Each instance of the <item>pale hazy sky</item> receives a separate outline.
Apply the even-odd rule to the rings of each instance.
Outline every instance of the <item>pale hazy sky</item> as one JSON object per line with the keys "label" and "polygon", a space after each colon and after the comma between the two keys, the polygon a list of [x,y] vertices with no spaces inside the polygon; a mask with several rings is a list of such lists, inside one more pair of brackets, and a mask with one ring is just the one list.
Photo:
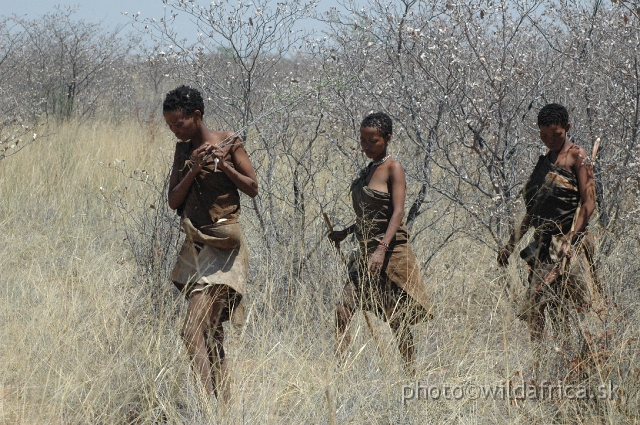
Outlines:
{"label": "pale hazy sky", "polygon": [[[0,16],[9,16],[14,14],[30,18],[37,18],[42,15],[55,11],[54,6],[59,5],[67,6],[72,5],[78,6],[78,11],[73,15],[78,19],[94,22],[101,22],[110,29],[118,25],[129,25],[132,21],[130,15],[140,12],[140,18],[159,18],[164,16],[164,5],[162,0],[0,0]],[[332,7],[342,8],[337,0],[323,0],[319,2],[318,11],[324,11]],[[310,21],[309,25],[321,25],[314,21]],[[197,0],[201,3],[208,4],[210,1]],[[123,16],[123,12],[128,12],[128,16]]]}
{"label": "pale hazy sky", "polygon": [[5,16],[15,14],[34,18],[53,11],[56,5],[74,5],[79,7],[75,16],[79,19],[95,22],[101,21],[108,25],[126,24],[130,22],[121,12],[137,13],[139,11],[143,14],[150,17],[159,16],[163,13],[163,5],[162,0],[70,0],[1,0],[2,6],[0,13]]}

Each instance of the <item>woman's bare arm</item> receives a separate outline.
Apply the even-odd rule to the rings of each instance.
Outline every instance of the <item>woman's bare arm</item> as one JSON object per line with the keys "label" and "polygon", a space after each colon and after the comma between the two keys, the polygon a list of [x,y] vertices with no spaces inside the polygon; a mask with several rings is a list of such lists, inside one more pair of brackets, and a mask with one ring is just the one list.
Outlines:
{"label": "woman's bare arm", "polygon": [[185,200],[189,192],[190,188],[198,173],[202,168],[202,158],[204,157],[204,153],[198,155],[194,158],[194,162],[191,168],[181,181],[179,175],[179,167],[183,167],[183,162],[179,156],[177,147],[174,156],[174,160],[171,172],[168,193],[168,203],[170,208],[175,210],[181,206]]}
{"label": "woman's bare arm", "polygon": [[[234,167],[231,167],[225,162],[223,149],[217,149],[213,154],[219,159],[218,168],[222,171],[229,177],[239,190],[253,198],[258,194],[258,184],[256,174],[248,154],[242,145],[241,140],[236,138],[229,151]],[[228,137],[233,134],[229,133]]]}

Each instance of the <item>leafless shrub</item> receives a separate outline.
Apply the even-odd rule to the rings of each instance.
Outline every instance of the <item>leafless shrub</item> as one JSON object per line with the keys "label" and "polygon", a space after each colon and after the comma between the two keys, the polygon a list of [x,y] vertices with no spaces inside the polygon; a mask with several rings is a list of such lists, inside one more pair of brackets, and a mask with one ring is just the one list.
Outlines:
{"label": "leafless shrub", "polygon": [[343,128],[356,128],[358,116],[372,109],[384,109],[391,113],[402,128],[399,136],[412,142],[406,163],[410,177],[421,183],[421,189],[413,200],[408,220],[415,220],[423,199],[433,200],[428,209],[434,210],[439,195],[474,222],[469,235],[495,248],[501,245],[520,212],[519,193],[537,154],[542,153],[535,126],[535,116],[540,106],[553,101],[567,104],[571,111],[574,140],[590,151],[592,142],[599,136],[604,142],[598,164],[600,219],[610,230],[625,228],[615,223],[623,206],[629,190],[637,190],[636,185],[622,185],[614,183],[628,179],[633,182],[637,137],[635,50],[626,48],[635,44],[637,29],[620,18],[619,10],[606,8],[600,0],[591,4],[571,3],[502,1],[497,3],[473,2],[460,3],[404,1],[390,4],[374,1],[358,10],[352,2],[347,13],[330,12],[324,19],[330,26],[331,39],[321,51],[335,73],[343,77],[355,75],[355,83],[347,87],[335,86],[331,98]]}
{"label": "leafless shrub", "polygon": [[58,8],[55,12],[33,19],[18,17],[7,18],[11,25],[11,34],[22,42],[18,45],[13,46],[11,60],[16,64],[21,64],[19,73],[12,77],[12,96],[21,99],[31,117],[42,115],[57,118],[68,118],[74,115],[86,116],[95,112],[98,105],[110,95],[115,95],[126,79],[121,70],[125,61],[131,51],[132,45],[127,43],[120,37],[121,27],[109,32],[100,24],[74,19],[75,8]]}
{"label": "leafless shrub", "polygon": [[[167,193],[168,189],[168,173],[165,177],[150,174],[146,170],[137,168],[131,169],[124,160],[117,160],[102,169],[121,174],[129,181],[129,185],[107,195],[102,191],[101,195],[105,202],[113,206],[120,215],[120,219],[116,223],[125,236],[124,242],[128,245],[134,260],[138,268],[141,282],[152,288],[156,291],[169,281],[169,275],[175,261],[181,240],[180,227],[176,213],[168,207]],[[126,192],[133,192],[137,195],[133,197],[126,196]],[[167,158],[158,158],[165,163]]]}
{"label": "leafless shrub", "polygon": [[10,18],[1,18],[0,23],[0,99],[3,99],[0,103],[0,130],[0,160],[13,155],[21,150],[38,137],[37,126],[29,119],[30,115],[23,98],[14,94],[12,86],[23,71],[23,63],[18,60],[19,55],[26,47],[27,40],[25,34],[15,29],[16,25]]}

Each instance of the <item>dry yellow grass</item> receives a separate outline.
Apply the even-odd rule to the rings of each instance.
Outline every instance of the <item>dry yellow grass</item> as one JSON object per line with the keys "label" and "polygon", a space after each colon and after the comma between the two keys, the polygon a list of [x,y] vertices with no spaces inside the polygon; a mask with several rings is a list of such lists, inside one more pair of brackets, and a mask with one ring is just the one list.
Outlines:
{"label": "dry yellow grass", "polygon": [[[533,401],[446,399],[402,402],[403,386],[419,381],[423,385],[498,385],[530,378],[534,360],[525,325],[515,317],[513,306],[502,287],[508,279],[516,295],[523,291],[521,264],[512,264],[503,277],[494,265],[494,253],[461,238],[440,254],[425,273],[437,316],[432,322],[414,328],[417,346],[417,379],[405,378],[388,326],[373,320],[380,344],[377,350],[361,314],[355,317],[350,358],[341,363],[333,356],[333,310],[344,273],[329,243],[322,243],[301,267],[301,253],[322,239],[322,219],[310,220],[305,235],[315,240],[294,240],[266,251],[255,215],[246,207],[243,219],[251,252],[247,323],[241,328],[228,328],[227,344],[233,371],[233,400],[227,410],[219,409],[215,401],[204,399],[190,372],[188,359],[179,336],[185,303],[168,282],[151,277],[158,266],[131,249],[132,242],[142,247],[150,233],[130,231],[148,219],[155,193],[146,180],[162,185],[174,147],[168,132],[134,122],[115,125],[92,121],[51,128],[48,135],[19,155],[0,162],[0,365],[0,422],[24,424],[145,423],[329,423],[334,418],[340,424],[479,423],[571,423],[575,422],[638,423],[638,312],[636,240],[622,240],[609,258],[602,259],[607,291],[617,306],[608,318],[607,329],[615,331],[608,358],[599,368],[601,381],[613,380],[623,391],[616,400],[600,404],[598,412],[573,400]],[[414,244],[419,259],[427,258],[430,234],[423,232]],[[279,218],[286,228],[288,217]]]}

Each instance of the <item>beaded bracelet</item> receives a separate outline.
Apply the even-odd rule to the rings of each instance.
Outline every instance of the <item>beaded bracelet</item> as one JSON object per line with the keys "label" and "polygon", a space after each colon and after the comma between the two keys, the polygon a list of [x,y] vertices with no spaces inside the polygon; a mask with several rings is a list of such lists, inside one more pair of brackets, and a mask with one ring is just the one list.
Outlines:
{"label": "beaded bracelet", "polygon": [[386,252],[387,251],[388,251],[390,247],[391,246],[383,241],[380,241],[379,246],[382,246]]}

